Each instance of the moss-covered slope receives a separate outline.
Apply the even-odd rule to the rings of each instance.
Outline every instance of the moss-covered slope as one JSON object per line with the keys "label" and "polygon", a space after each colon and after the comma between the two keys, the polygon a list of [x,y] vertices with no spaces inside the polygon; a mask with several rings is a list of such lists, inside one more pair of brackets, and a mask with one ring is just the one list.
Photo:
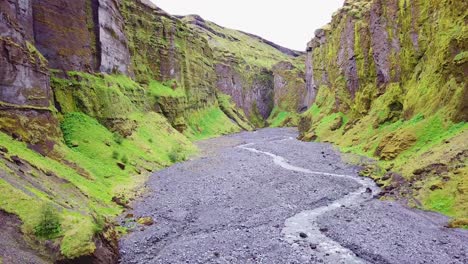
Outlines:
{"label": "moss-covered slope", "polygon": [[335,143],[345,150],[374,157],[380,160],[379,165],[385,170],[378,172],[367,171],[384,186],[388,194],[408,198],[412,204],[428,209],[439,211],[460,219],[468,218],[466,204],[468,175],[466,171],[468,147],[467,120],[468,88],[466,78],[468,63],[465,58],[468,40],[466,21],[468,4],[463,1],[354,0],[345,2],[344,7],[335,14],[330,24],[316,31],[316,36],[308,45],[306,73],[307,91],[306,101],[312,106],[303,116],[300,127],[302,138],[308,140],[316,139]]}

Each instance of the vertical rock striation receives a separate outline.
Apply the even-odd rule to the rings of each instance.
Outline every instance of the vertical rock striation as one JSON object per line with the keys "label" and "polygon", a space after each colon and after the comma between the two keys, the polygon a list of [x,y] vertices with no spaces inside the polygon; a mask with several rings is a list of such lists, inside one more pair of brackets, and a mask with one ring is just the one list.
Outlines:
{"label": "vertical rock striation", "polygon": [[[467,4],[461,2],[453,3],[449,1],[363,0],[345,1],[344,7],[334,14],[332,22],[322,29],[316,31],[316,37],[308,44],[307,53],[306,78],[307,95],[305,101],[310,105],[317,101],[317,93],[322,87],[334,94],[334,108],[329,110],[346,112],[356,117],[361,116],[369,111],[370,104],[388,91],[390,85],[400,85],[404,91],[399,101],[404,106],[404,115],[407,119],[417,113],[430,113],[442,107],[451,108],[448,114],[452,120],[465,120],[461,109],[465,109],[464,102],[458,94],[466,91],[466,83],[461,76],[467,65],[463,63],[457,64],[454,60],[457,55],[462,57],[466,46],[466,28],[463,11]],[[442,100],[433,100],[435,93],[442,93],[447,97]],[[455,92],[447,82],[453,82],[457,87]]]}
{"label": "vertical rock striation", "polygon": [[34,46],[33,33],[32,1],[1,1],[0,6],[0,112],[0,130],[9,134],[18,139],[29,143],[31,147],[44,154],[49,152],[53,148],[54,142],[58,135],[57,122],[54,116],[51,105],[52,92],[49,83],[49,75],[47,67],[47,62]]}
{"label": "vertical rock striation", "polygon": [[[460,148],[459,143],[467,140],[468,102],[467,61],[468,38],[467,13],[468,5],[467,1],[435,0],[347,0],[342,8],[334,14],[331,23],[315,32],[315,38],[308,44],[306,63],[306,90],[305,103],[311,107],[302,117],[300,126],[301,136],[304,140],[316,139],[335,143],[351,151],[378,158],[385,171],[393,170],[403,176],[380,172],[367,173],[378,179],[392,195],[403,195],[413,203],[426,208],[443,212],[455,217],[468,218],[455,212],[466,211],[465,176],[455,166],[466,166],[466,144]],[[442,164],[446,171],[436,170]]]}

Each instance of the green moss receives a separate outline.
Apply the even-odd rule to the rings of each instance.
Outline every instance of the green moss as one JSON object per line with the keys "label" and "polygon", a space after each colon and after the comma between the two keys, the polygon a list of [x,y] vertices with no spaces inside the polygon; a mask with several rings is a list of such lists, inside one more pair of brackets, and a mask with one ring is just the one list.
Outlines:
{"label": "green moss", "polygon": [[69,79],[63,79],[55,77],[51,79],[56,101],[59,106],[62,113],[78,112],[79,111],[96,118],[120,118],[124,117],[129,113],[143,108],[144,102],[145,90],[140,86],[128,77],[121,75],[95,75],[79,72],[68,72]]}
{"label": "green moss", "polygon": [[190,139],[195,140],[199,140],[227,134],[232,133],[238,132],[241,130],[240,127],[227,117],[223,111],[217,106],[211,107],[192,112],[187,117],[187,121],[189,126],[189,130],[185,133]]}
{"label": "green moss", "polygon": [[185,93],[183,89],[179,88],[174,89],[163,84],[157,81],[151,80],[148,86],[149,94],[156,97],[160,96],[179,97],[184,97]]}
{"label": "green moss", "polygon": [[280,111],[278,108],[274,108],[267,122],[269,125],[269,127],[278,127],[291,126],[289,127],[297,126],[299,122],[299,116],[298,114],[284,111]]}
{"label": "green moss", "polygon": [[[20,216],[24,223],[25,234],[34,234],[33,228],[37,225],[38,209],[44,201],[52,202],[61,210],[62,230],[58,238],[63,256],[71,258],[91,253],[94,249],[93,237],[100,229],[100,224],[94,220],[101,217],[113,217],[121,212],[121,207],[111,200],[115,196],[131,197],[134,189],[145,181],[148,175],[145,171],[149,171],[173,164],[170,155],[173,148],[179,147],[181,155],[188,156],[196,150],[189,140],[171,127],[165,118],[153,112],[128,114],[127,118],[133,121],[136,127],[132,135],[120,139],[120,143],[114,140],[114,134],[96,120],[82,113],[73,112],[64,115],[61,127],[66,145],[58,144],[55,148],[54,159],[42,156],[31,150],[23,143],[16,141],[0,132],[0,143],[9,150],[9,155],[16,155],[35,168],[33,175],[38,178],[38,185],[30,185],[25,181],[13,186],[4,180],[0,180],[0,208]],[[124,171],[116,163],[114,153],[125,153],[119,157],[127,165]]]}
{"label": "green moss", "polygon": [[28,41],[26,41],[26,47],[30,55],[30,59],[33,64],[37,64],[36,63],[42,67],[47,67],[48,63],[47,59],[39,52],[33,44]]}
{"label": "green moss", "polygon": [[454,61],[455,63],[460,65],[465,63],[468,62],[468,51],[464,51],[459,53],[454,57]]}

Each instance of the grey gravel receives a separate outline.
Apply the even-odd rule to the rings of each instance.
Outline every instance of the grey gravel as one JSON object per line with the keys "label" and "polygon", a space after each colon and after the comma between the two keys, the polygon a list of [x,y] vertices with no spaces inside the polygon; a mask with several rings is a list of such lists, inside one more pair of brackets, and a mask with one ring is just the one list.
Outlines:
{"label": "grey gravel", "polygon": [[[248,147],[283,157],[291,165],[308,170],[334,174],[341,174],[357,176],[358,168],[348,165],[341,161],[340,155],[329,144],[300,142],[294,139],[298,134],[294,129],[266,129],[255,132],[246,132],[205,141],[198,143],[203,152],[201,156],[155,173],[147,183],[149,190],[147,194],[132,205],[134,217],[151,216],[156,223],[143,229],[136,228],[120,241],[121,263],[337,263],[320,253],[320,245],[314,241],[305,228],[297,234],[297,241],[292,242],[285,238],[283,231],[286,221],[301,213],[331,205],[362,189],[366,194],[366,187],[351,178],[342,178],[318,174],[310,174],[285,169],[275,164],[270,156],[245,150],[238,146],[254,143]],[[337,206],[334,210],[326,211],[318,217],[317,225],[326,236],[352,252],[364,263],[468,263],[468,232],[464,230],[451,230],[443,227],[447,219],[437,214],[408,209],[394,202],[382,202],[372,198],[372,193],[356,205]]]}

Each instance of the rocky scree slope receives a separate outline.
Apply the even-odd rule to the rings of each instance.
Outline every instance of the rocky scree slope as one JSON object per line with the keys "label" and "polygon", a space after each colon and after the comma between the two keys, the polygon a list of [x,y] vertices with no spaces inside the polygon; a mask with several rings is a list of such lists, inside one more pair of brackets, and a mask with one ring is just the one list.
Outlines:
{"label": "rocky scree slope", "polygon": [[[254,128],[252,124],[264,125],[276,103],[281,110],[295,112],[298,107],[291,99],[285,104],[280,97],[290,96],[283,89],[306,89],[302,74],[295,66],[297,53],[279,47],[260,38],[229,30],[233,34],[239,34],[243,37],[237,41],[240,46],[254,48],[258,45],[271,47],[269,55],[257,52],[257,61],[268,60],[268,65],[249,74],[249,84],[256,83],[255,98],[267,98],[264,104],[254,108],[250,97],[235,98],[236,84],[227,84],[218,89],[225,78],[219,75],[219,62],[231,59],[228,55],[215,51],[205,36],[193,28],[190,23],[170,15],[145,0],[79,0],[75,1],[41,0],[8,0],[0,2],[0,205],[3,224],[16,227],[21,222],[21,229],[10,228],[10,237],[21,237],[30,248],[21,247],[8,249],[12,254],[4,261],[29,262],[59,262],[114,263],[117,258],[117,237],[125,231],[115,227],[112,219],[125,208],[152,171],[182,160],[196,149],[191,141]],[[276,77],[280,86],[273,85]],[[272,67],[284,59],[284,63]]]}
{"label": "rocky scree slope", "polygon": [[389,196],[406,199],[410,205],[441,212],[454,218],[452,226],[468,226],[468,124],[468,89],[467,85],[468,63],[468,28],[466,22],[468,18],[468,3],[464,1],[436,0],[348,0],[340,10],[335,13],[331,23],[315,32],[315,38],[308,44],[306,68],[307,94],[304,101],[311,106],[302,116],[300,124],[301,138],[305,140],[315,140],[333,142],[345,151],[376,158],[378,162],[368,167],[362,174],[375,178]]}

